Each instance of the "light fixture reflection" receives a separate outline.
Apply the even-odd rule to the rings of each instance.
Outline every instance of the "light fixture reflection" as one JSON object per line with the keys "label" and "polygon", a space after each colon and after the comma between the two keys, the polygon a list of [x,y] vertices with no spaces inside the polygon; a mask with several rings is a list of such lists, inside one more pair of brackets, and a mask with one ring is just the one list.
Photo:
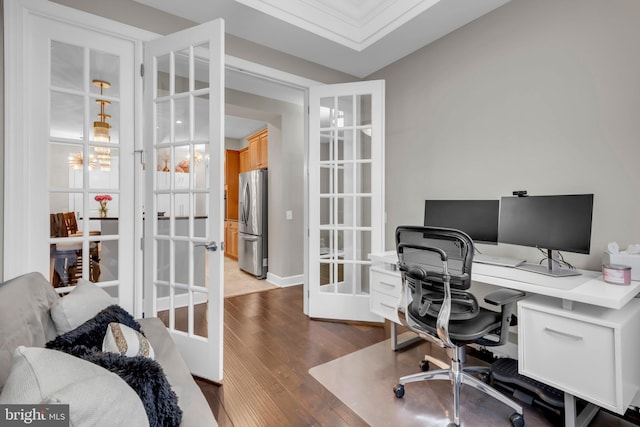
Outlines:
{"label": "light fixture reflection", "polygon": [[[68,159],[68,163],[70,168],[74,170],[80,170],[84,168],[83,155],[79,151],[75,153],[70,153]],[[98,163],[94,155],[89,155],[89,163],[88,165],[89,169],[94,169],[97,167]]]}
{"label": "light fixture reflection", "polygon": [[[194,150],[194,163],[196,166],[199,165],[203,157],[203,154],[200,152],[196,150]],[[186,156],[186,160],[188,161],[190,160],[190,156],[188,153]]]}

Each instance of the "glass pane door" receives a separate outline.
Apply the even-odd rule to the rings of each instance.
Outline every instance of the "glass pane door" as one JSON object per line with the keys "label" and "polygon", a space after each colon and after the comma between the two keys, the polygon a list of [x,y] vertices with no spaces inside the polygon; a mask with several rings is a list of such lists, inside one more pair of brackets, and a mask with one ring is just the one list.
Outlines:
{"label": "glass pane door", "polygon": [[336,85],[323,87],[316,92],[313,87],[310,98],[311,115],[310,158],[310,256],[310,314],[317,317],[369,320],[374,319],[369,312],[369,254],[379,248],[382,233],[380,201],[382,197],[381,173],[373,174],[381,169],[382,126],[379,121],[380,113],[373,115],[373,108],[380,108],[380,82],[365,82],[364,86],[357,84]]}
{"label": "glass pane door", "polygon": [[[97,283],[127,309],[133,309],[132,275],[133,265],[121,269],[121,255],[131,259],[131,238],[122,239],[123,223],[125,229],[132,229],[133,217],[123,206],[132,205],[132,187],[121,190],[122,177],[132,177],[132,155],[123,160],[123,150],[133,152],[133,126],[129,124],[122,128],[123,111],[133,112],[133,76],[123,72],[125,68],[133,69],[133,43],[129,43],[125,52],[119,51],[117,45],[109,51],[101,49],[102,43],[92,43],[92,38],[78,37],[60,30],[47,44],[50,58],[48,66],[49,84],[46,97],[49,115],[47,135],[48,185],[48,217],[50,226],[48,240],[50,261],[49,279],[59,293],[67,292],[82,279]],[[122,294],[121,284],[125,276],[128,288],[126,295]]]}
{"label": "glass pane door", "polygon": [[145,213],[145,315],[162,318],[193,374],[216,381],[222,378],[222,229],[223,143],[222,22],[215,21],[146,43],[145,59],[150,75],[145,78],[145,112],[147,119],[145,134],[145,151],[147,155]]}
{"label": "glass pane door", "polygon": [[352,295],[368,293],[368,265],[367,256],[370,252],[371,221],[370,216],[371,197],[370,184],[371,157],[370,138],[364,131],[370,129],[370,117],[362,112],[369,110],[371,101],[370,95],[360,96],[359,95],[321,98],[321,113],[324,117],[321,126],[320,157],[320,252],[321,292],[336,293],[346,293]]}
{"label": "glass pane door", "polygon": [[[49,149],[50,155],[50,247],[52,265],[50,279],[55,288],[75,285],[80,277],[97,283],[117,280],[118,272],[119,164],[119,92],[119,57],[96,50],[53,40],[51,44],[51,68]],[[117,287],[107,285],[107,290],[117,298]]]}

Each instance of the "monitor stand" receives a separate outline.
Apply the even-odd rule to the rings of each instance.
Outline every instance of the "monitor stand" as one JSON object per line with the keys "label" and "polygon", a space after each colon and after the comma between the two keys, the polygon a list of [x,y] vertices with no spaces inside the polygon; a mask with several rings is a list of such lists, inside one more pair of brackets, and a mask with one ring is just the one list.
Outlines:
{"label": "monitor stand", "polygon": [[542,265],[530,264],[523,264],[516,267],[518,269],[547,275],[555,277],[564,277],[582,275],[579,271],[572,269],[564,269],[559,267],[560,263],[560,257],[558,251],[554,250],[547,250],[547,265],[541,264]]}

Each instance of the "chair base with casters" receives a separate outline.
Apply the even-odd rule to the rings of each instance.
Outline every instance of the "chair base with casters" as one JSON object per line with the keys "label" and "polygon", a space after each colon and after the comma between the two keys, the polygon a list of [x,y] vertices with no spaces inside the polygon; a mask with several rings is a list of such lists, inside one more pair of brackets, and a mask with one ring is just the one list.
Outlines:
{"label": "chair base with casters", "polygon": [[448,349],[447,353],[451,353],[451,367],[428,371],[428,362],[435,362],[444,363],[427,355],[421,363],[422,372],[401,377],[398,384],[393,389],[396,398],[402,398],[405,394],[405,384],[416,382],[432,380],[447,380],[452,382],[454,398],[454,422],[457,427],[460,423],[459,419],[460,409],[460,393],[461,385],[465,384],[492,397],[517,411],[510,415],[509,420],[514,427],[521,427],[525,425],[522,406],[487,384],[490,379],[491,368],[477,366],[465,367],[464,362],[466,358],[466,345],[455,349]]}
{"label": "chair base with casters", "polygon": [[406,226],[397,228],[396,237],[400,271],[402,276],[402,293],[398,311],[399,321],[422,338],[445,349],[450,360],[448,365],[440,360],[435,364],[442,369],[427,371],[429,363],[437,360],[427,355],[421,364],[422,372],[402,377],[394,388],[395,397],[402,398],[405,394],[405,385],[414,382],[434,380],[446,380],[452,383],[454,401],[453,420],[456,426],[460,426],[461,386],[465,384],[501,402],[514,410],[509,419],[513,427],[524,427],[523,407],[489,385],[491,367],[466,367],[466,344],[473,343],[491,346],[504,344],[508,335],[511,316],[516,302],[525,293],[508,289],[500,289],[486,296],[485,302],[500,307],[500,311],[489,310],[479,306],[472,293],[468,291],[471,284],[471,269],[473,253],[473,243],[467,235],[460,231],[433,227],[416,227]]}

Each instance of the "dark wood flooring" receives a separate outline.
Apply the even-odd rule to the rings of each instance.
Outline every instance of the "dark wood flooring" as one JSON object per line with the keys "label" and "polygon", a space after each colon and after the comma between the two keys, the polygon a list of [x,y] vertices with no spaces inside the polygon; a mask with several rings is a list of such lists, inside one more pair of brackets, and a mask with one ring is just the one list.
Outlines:
{"label": "dark wood flooring", "polygon": [[198,383],[203,390],[221,427],[280,426],[367,426],[365,422],[328,391],[307,372],[310,368],[384,340],[384,328],[376,326],[347,324],[312,320],[303,314],[303,286],[295,286],[234,297],[225,298],[224,357],[224,377],[222,387],[197,379]]}
{"label": "dark wood flooring", "polygon": [[[233,297],[225,299],[224,352],[224,377],[222,386],[199,379],[195,379],[206,396],[220,427],[285,426],[301,427],[306,426],[368,426],[362,419],[327,390],[308,373],[310,368],[382,341],[389,336],[388,328],[364,325],[312,320],[303,314],[303,286],[295,286]],[[602,427],[616,425],[630,425],[623,421],[602,411],[592,423],[590,427]]]}

